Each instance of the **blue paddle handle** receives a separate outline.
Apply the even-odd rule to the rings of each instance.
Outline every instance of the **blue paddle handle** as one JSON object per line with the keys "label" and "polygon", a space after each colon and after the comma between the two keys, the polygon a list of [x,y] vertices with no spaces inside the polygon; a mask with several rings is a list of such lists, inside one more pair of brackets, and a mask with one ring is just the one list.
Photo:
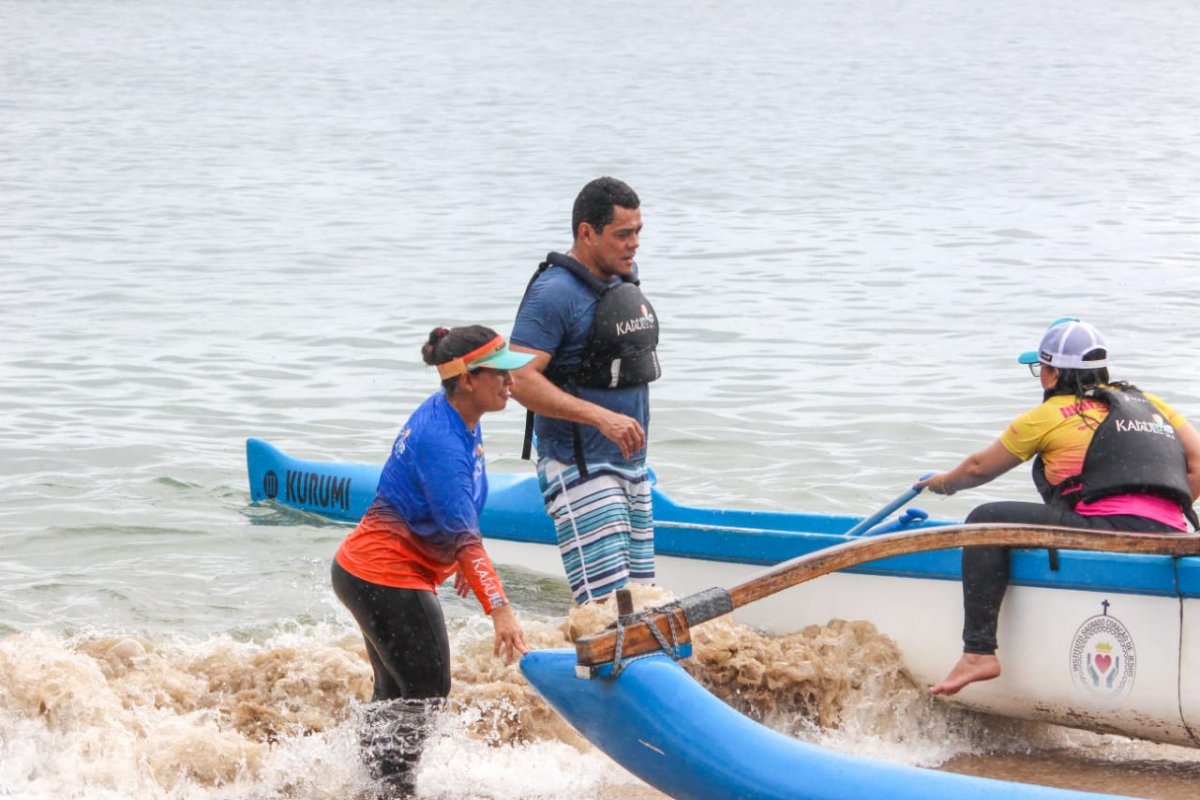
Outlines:
{"label": "blue paddle handle", "polygon": [[[846,532],[845,536],[858,536],[884,520],[894,512],[915,498],[923,490],[915,487],[910,488],[870,516],[865,518]],[[924,480],[936,473],[931,472],[920,475],[919,480]]]}

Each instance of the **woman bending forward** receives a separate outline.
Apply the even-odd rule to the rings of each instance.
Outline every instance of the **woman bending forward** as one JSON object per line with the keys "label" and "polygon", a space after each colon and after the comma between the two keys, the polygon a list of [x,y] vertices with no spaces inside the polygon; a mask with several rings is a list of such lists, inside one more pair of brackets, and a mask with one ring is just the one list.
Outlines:
{"label": "woman bending forward", "polygon": [[417,762],[433,717],[450,691],[451,675],[448,635],[436,587],[455,574],[455,590],[464,597],[472,590],[495,627],[494,652],[510,662],[527,649],[523,633],[481,539],[479,519],[488,491],[480,418],[486,413],[505,409],[513,383],[508,371],[526,364],[531,356],[510,352],[503,337],[483,325],[434,330],[421,350],[425,363],[437,366],[443,388],[426,399],[404,424],[383,467],[374,502],[337,551],[332,568],[332,586],[362,630],[374,676],[374,693],[359,725],[363,757],[384,798],[412,797]]}

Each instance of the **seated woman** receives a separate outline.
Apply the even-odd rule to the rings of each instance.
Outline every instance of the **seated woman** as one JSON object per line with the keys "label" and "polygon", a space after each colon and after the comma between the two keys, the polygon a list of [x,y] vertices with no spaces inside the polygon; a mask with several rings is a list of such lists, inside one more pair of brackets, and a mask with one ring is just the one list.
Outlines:
{"label": "seated woman", "polygon": [[[1109,382],[1108,349],[1099,331],[1084,321],[1069,318],[1056,321],[1043,335],[1037,351],[1024,353],[1017,359],[1041,379],[1043,403],[1015,419],[994,443],[970,456],[952,470],[934,475],[916,485],[944,495],[985,484],[1033,457],[1033,479],[1045,503],[997,502],[978,506],[967,516],[966,523],[1020,523],[1133,532],[1186,532],[1188,522],[1200,529],[1192,504],[1200,493],[1200,433],[1164,401],[1129,384]],[[964,608],[963,655],[945,679],[930,689],[933,694],[954,694],[970,683],[1000,676],[996,634],[999,614],[1009,577],[1008,547],[964,547],[961,561]]]}
{"label": "seated woman", "polygon": [[514,382],[509,372],[526,364],[533,357],[509,351],[504,339],[489,327],[477,326],[433,329],[421,352],[426,364],[436,366],[442,385],[405,421],[382,470],[374,502],[337,551],[332,567],[332,587],[361,627],[374,676],[373,700],[364,710],[360,733],[362,754],[382,798],[409,798],[413,793],[415,768],[434,715],[451,688],[451,666],[448,635],[436,587],[453,574],[457,593],[465,597],[472,590],[494,626],[494,653],[509,662],[527,650],[523,633],[480,537],[479,516],[488,494],[481,417],[505,408]]}

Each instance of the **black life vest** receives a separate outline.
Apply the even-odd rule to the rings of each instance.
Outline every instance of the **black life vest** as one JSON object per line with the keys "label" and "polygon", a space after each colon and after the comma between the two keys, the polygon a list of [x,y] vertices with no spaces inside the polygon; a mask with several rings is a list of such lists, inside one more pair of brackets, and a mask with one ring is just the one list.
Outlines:
{"label": "black life vest", "polygon": [[1033,471],[1034,482],[1046,503],[1061,502],[1072,508],[1080,501],[1091,503],[1106,497],[1128,494],[1147,494],[1163,497],[1177,502],[1194,528],[1200,530],[1187,478],[1188,467],[1186,454],[1174,428],[1141,392],[1133,388],[1113,389],[1097,387],[1085,393],[1085,397],[1101,401],[1109,407],[1109,414],[1098,426],[1087,449],[1081,473],[1052,486],[1046,478],[1041,457],[1035,460]]}
{"label": "black life vest", "polygon": [[[577,387],[598,388],[622,388],[650,383],[662,376],[656,350],[659,338],[659,322],[652,306],[642,293],[637,278],[622,274],[619,282],[605,283],[574,258],[551,251],[532,276],[525,291],[525,296],[546,270],[554,266],[566,269],[598,297],[587,342],[579,364],[566,367],[551,360],[543,375],[565,391],[575,394]],[[587,475],[582,452],[582,441],[578,424],[573,424],[575,460],[582,477]],[[522,458],[530,458],[534,414],[528,411]]]}
{"label": "black life vest", "polygon": [[539,266],[529,283],[526,294],[546,269],[555,266],[567,269],[598,297],[588,340],[579,365],[568,368],[557,365],[552,361],[544,374],[560,387],[581,386],[592,388],[618,388],[649,383],[662,376],[656,352],[659,336],[659,325],[653,308],[641,292],[638,280],[631,275],[621,275],[618,283],[604,283],[575,259],[552,251]]}

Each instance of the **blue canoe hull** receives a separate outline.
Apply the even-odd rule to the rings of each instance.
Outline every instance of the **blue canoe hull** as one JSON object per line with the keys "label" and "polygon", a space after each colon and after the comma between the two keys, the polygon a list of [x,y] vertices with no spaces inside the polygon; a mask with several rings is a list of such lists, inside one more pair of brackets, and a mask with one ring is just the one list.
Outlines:
{"label": "blue canoe hull", "polygon": [[[265,440],[250,438],[245,445],[251,498],[255,502],[269,501],[343,522],[357,523],[373,500],[382,464],[309,460],[292,457]],[[651,488],[656,527],[679,527],[688,531],[696,526],[752,531],[775,531],[831,536],[830,544],[863,520],[857,516],[747,510],[714,509],[681,505],[657,488]],[[488,472],[489,495],[481,525],[486,535],[540,542],[554,542],[553,526],[544,513],[539,483],[533,473]],[[914,511],[915,518],[886,520],[868,530],[864,536],[950,523],[926,520],[923,512]],[[762,563],[775,563],[781,559],[771,554],[754,557]]]}
{"label": "blue canoe hull", "polygon": [[774,731],[738,713],[698,685],[678,664],[661,654],[631,662],[618,678],[579,679],[575,675],[575,653],[567,650],[541,650],[524,655],[520,665],[525,676],[552,708],[609,757],[649,784],[677,800],[861,800],[865,798],[889,798],[893,800],[970,800],[976,798],[1023,800],[1097,800],[1101,795],[993,780],[870,760],[804,743]]}
{"label": "blue canoe hull", "polygon": [[[999,624],[1006,667],[1001,679],[973,685],[953,700],[983,711],[1190,746],[1200,745],[1200,558],[1062,551],[1053,565],[1043,549],[1013,550],[1011,583]],[[854,567],[788,589],[736,610],[735,620],[770,633],[785,634],[834,619],[866,620],[897,644],[909,673],[919,685],[939,681],[961,652],[960,552],[947,550],[898,556]],[[847,541],[845,533],[862,520],[851,516],[701,508],[679,504],[653,487],[657,582],[679,596],[748,579],[763,568]],[[380,465],[298,460],[259,439],[246,442],[251,497],[353,523],[373,501]],[[552,524],[545,513],[536,477],[531,474],[489,473],[490,492],[480,523],[489,552],[497,564],[561,578],[562,567]],[[1102,647],[1115,657],[1102,676],[1094,669]],[[867,532],[886,532],[902,526],[893,518]],[[910,529],[946,523],[926,519],[915,522]]]}
{"label": "blue canoe hull", "polygon": [[[652,490],[655,526],[655,543],[657,556],[766,567],[846,541],[844,534],[863,520],[860,516],[706,508],[681,505],[655,486]],[[250,497],[256,503],[268,501],[345,523],[357,523],[374,499],[381,464],[308,460],[292,457],[266,441],[251,437],[246,444]],[[1200,559],[1096,553],[1061,553],[1057,564],[1051,565],[1043,550],[1014,552],[1011,583],[1052,589],[1126,593],[1200,599]],[[487,539],[556,547],[555,531],[544,509],[536,475],[490,471],[488,500],[481,518],[481,530]],[[892,558],[848,570],[865,574],[956,581],[960,578],[958,551],[945,551]],[[953,520],[932,520],[915,508],[917,519],[905,522],[903,517],[883,521],[863,535],[870,535],[950,524]]]}

